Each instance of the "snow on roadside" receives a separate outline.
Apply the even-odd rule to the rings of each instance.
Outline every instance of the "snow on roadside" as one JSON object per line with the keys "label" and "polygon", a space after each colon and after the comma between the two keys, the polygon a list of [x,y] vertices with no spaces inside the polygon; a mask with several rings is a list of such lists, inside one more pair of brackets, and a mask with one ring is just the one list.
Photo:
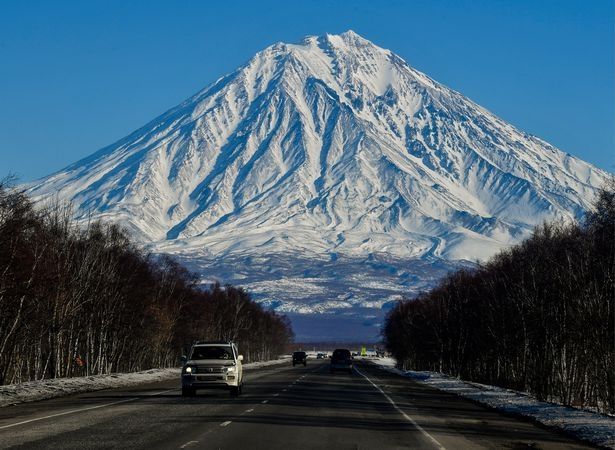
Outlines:
{"label": "snow on roadside", "polygon": [[116,388],[151,382],[166,380],[175,377],[179,378],[180,369],[174,368],[154,369],[132,373],[119,373],[81,377],[49,379],[26,382],[17,384],[0,386],[0,407],[25,402],[54,398],[77,393],[88,392],[111,388]]}
{"label": "snow on roadside", "polygon": [[[10,385],[0,386],[0,407],[21,403],[54,398],[80,393],[89,392],[106,389],[126,387],[141,384],[167,380],[176,378],[179,386],[180,368],[165,368],[163,369],[152,369],[144,371],[131,373],[115,373],[107,375],[97,375],[93,376],[51,379],[33,381]],[[250,370],[289,362],[289,357],[285,356],[279,359],[267,361],[244,364],[244,369]]]}
{"label": "snow on roadside", "polygon": [[249,363],[243,365],[244,369],[249,370],[281,364],[290,362],[291,355],[284,355],[278,359],[266,361],[257,362]]}
{"label": "snow on roadside", "polygon": [[405,371],[395,368],[396,362],[393,358],[374,358],[370,361],[386,370],[409,378],[444,391],[451,392],[504,412],[515,414],[530,418],[544,425],[559,429],[578,438],[602,447],[615,449],[615,417],[600,414],[588,411],[546,402],[539,401],[526,393],[472,382],[466,382],[439,373],[423,371]]}

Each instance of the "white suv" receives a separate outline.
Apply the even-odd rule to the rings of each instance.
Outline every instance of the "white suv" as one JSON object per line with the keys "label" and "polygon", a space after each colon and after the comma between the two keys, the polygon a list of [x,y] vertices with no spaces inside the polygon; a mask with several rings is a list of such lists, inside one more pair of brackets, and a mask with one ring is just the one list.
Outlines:
{"label": "white suv", "polygon": [[243,356],[238,354],[236,345],[232,342],[198,342],[192,346],[189,357],[183,356],[182,361],[183,365],[181,378],[182,382],[182,396],[194,396],[197,389],[229,389],[231,395],[236,396],[242,393],[243,379],[243,373],[242,366]]}

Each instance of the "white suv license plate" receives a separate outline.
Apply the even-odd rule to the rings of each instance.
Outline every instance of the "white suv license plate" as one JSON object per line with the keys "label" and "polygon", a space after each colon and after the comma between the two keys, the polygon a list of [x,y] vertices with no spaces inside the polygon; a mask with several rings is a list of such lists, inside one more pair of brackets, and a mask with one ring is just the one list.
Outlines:
{"label": "white suv license plate", "polygon": [[224,377],[219,375],[200,375],[198,376],[197,377],[197,381],[211,381],[224,380]]}

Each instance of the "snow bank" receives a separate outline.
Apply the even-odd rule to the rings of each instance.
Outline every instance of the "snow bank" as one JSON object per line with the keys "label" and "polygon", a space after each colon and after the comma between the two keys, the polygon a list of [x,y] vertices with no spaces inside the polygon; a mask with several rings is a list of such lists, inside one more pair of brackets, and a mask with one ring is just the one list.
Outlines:
{"label": "snow bank", "polygon": [[[99,375],[84,377],[61,378],[33,381],[17,384],[0,386],[0,407],[22,403],[60,397],[73,394],[95,391],[99,390],[132,386],[144,383],[148,383],[173,379],[177,379],[179,384],[180,368],[165,368],[163,369],[154,369],[132,373],[116,373],[108,375]],[[290,357],[286,356],[280,359],[244,364],[244,370],[251,370],[283,363],[288,363]]]}
{"label": "snow bank", "polygon": [[175,377],[179,378],[180,368],[167,368],[165,369],[154,369],[132,373],[117,373],[106,375],[39,380],[10,385],[0,386],[0,407],[25,402],[54,398],[77,393],[88,392],[111,388],[116,388],[170,379]]}
{"label": "snow bank", "polygon": [[281,364],[290,362],[291,355],[285,355],[277,359],[273,360],[249,363],[243,365],[244,369],[249,370]]}
{"label": "snow bank", "polygon": [[438,373],[431,372],[403,371],[395,368],[395,360],[391,358],[370,359],[373,363],[391,372],[414,379],[419,382],[447,392],[451,392],[504,412],[516,414],[533,419],[542,424],[559,429],[577,438],[603,447],[615,449],[615,417],[546,402],[542,402],[527,394],[522,392],[477,383],[467,382]]}

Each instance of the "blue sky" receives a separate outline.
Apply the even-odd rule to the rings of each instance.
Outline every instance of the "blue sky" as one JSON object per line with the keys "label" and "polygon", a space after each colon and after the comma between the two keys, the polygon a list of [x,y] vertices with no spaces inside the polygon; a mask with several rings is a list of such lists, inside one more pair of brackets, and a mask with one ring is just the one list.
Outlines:
{"label": "blue sky", "polygon": [[0,177],[12,172],[24,182],[47,175],[119,139],[249,59],[257,51],[277,41],[296,42],[306,35],[343,32],[349,29],[400,55],[412,66],[460,92],[516,126],[606,170],[615,173],[614,2],[610,0],[499,0],[417,1],[218,1],[214,2],[178,1],[108,1],[77,2],[47,1],[1,2],[0,12]]}

